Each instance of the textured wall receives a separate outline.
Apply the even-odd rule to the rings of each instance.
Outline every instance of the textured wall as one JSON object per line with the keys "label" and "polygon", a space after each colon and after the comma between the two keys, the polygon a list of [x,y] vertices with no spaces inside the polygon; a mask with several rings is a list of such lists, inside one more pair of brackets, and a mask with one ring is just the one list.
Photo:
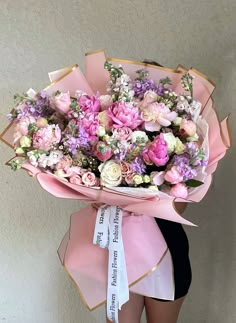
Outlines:
{"label": "textured wall", "polygon": [[[167,66],[174,67],[179,63],[195,67],[206,74],[217,83],[215,98],[221,118],[231,111],[231,125],[235,125],[236,117],[235,105],[236,71],[236,50],[235,46],[236,32],[236,0],[169,0],[128,1],[102,0],[50,0],[0,0],[0,129],[6,125],[4,117],[12,103],[12,97],[15,92],[21,92],[33,86],[37,91],[48,84],[47,72],[76,63],[83,64],[83,53],[98,48],[106,48],[108,56],[140,60],[147,58],[152,58]],[[80,203],[60,200],[48,195],[30,178],[24,172],[12,173],[3,163],[12,156],[12,151],[0,143],[0,181],[1,185],[0,206],[0,322],[15,323],[81,323],[104,322],[105,314],[103,307],[91,314],[84,308],[76,290],[62,269],[56,254],[57,247],[69,224],[69,214],[81,207]],[[235,297],[236,283],[235,273],[236,265],[236,216],[233,202],[235,197],[234,184],[236,172],[235,164],[235,150],[232,149],[227,157],[220,165],[213,186],[202,204],[189,207],[186,216],[199,225],[199,228],[187,228],[189,236],[193,269],[193,282],[190,294],[184,305],[179,323],[223,323],[231,323],[236,321]],[[236,133],[234,128],[232,133],[235,138]]]}

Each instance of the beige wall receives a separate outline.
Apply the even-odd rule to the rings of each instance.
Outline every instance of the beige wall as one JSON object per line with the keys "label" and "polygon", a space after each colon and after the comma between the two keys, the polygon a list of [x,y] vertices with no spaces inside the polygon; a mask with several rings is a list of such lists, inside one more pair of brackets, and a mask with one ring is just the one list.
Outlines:
{"label": "beige wall", "polygon": [[[33,0],[0,0],[0,129],[5,126],[4,116],[11,106],[13,93],[23,91],[32,86],[38,91],[48,83],[47,72],[76,63],[83,65],[83,53],[98,48],[106,48],[108,56],[139,60],[146,58],[152,58],[167,66],[174,67],[179,63],[195,67],[206,74],[218,84],[215,93],[215,99],[221,118],[231,111],[231,126],[235,125],[236,117],[236,50],[235,46],[236,32],[236,0],[135,0],[66,0],[39,1]],[[0,143],[0,179],[1,183],[0,206],[0,321],[10,323],[81,323],[104,322],[104,308],[90,314],[83,306],[76,290],[60,265],[56,252],[59,243],[68,226],[69,214],[81,207],[80,203],[60,200],[48,195],[30,178],[24,172],[12,173],[3,163],[12,156],[12,151]],[[199,225],[199,228],[187,228],[191,247],[191,254],[193,269],[193,282],[190,294],[185,303],[179,323],[231,323],[236,322],[236,280],[235,276],[236,264],[236,214],[234,206],[236,173],[235,160],[235,150],[232,149],[226,159],[220,163],[212,188],[202,204],[189,207],[186,216]],[[236,134],[235,127],[232,132],[234,138]]]}

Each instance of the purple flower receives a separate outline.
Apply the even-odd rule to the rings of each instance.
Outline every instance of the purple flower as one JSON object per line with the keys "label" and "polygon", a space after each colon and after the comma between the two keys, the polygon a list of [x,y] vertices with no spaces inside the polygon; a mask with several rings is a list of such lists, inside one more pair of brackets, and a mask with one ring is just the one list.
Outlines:
{"label": "purple flower", "polygon": [[138,80],[140,79],[135,80],[134,87],[133,89],[135,93],[135,96],[142,100],[144,96],[144,94],[148,91],[154,91],[157,95],[162,96],[164,93],[164,87],[161,85],[157,85],[155,81],[151,79],[145,78],[143,79],[145,80]]}
{"label": "purple flower", "polygon": [[130,165],[131,168],[133,172],[137,173],[138,174],[144,174],[146,170],[146,166],[142,158],[140,157],[136,157],[132,162]]}
{"label": "purple flower", "polygon": [[89,147],[89,135],[85,130],[84,128],[80,128],[79,131],[78,137],[72,136],[71,134],[67,134],[66,136],[67,138],[65,142],[64,141],[64,145],[68,150],[68,151],[74,155],[75,154],[76,154],[79,149],[88,149]]}
{"label": "purple flower", "polygon": [[197,176],[197,172],[198,173],[196,169],[191,167],[190,164],[191,161],[188,153],[185,153],[180,155],[176,155],[173,157],[172,164],[176,167],[178,171],[183,177],[183,181],[185,181],[189,179],[191,179]]}

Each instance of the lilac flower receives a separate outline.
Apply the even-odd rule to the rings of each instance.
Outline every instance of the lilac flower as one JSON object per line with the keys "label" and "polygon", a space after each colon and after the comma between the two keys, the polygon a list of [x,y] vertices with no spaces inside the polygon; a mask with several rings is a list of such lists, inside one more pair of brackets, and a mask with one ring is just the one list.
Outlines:
{"label": "lilac flower", "polygon": [[144,174],[146,170],[146,166],[142,158],[140,157],[136,157],[132,162],[130,165],[130,166],[133,171],[134,172],[141,175],[142,174]]}
{"label": "lilac flower", "polygon": [[177,169],[179,172],[183,177],[183,181],[185,181],[189,179],[191,179],[197,176],[197,172],[198,173],[196,169],[191,167],[190,165],[191,159],[188,153],[183,153],[185,154],[177,155],[176,155],[173,157],[172,164],[177,167]]}
{"label": "lilac flower", "polygon": [[145,77],[143,81],[139,80],[140,79],[135,80],[134,87],[135,96],[142,100],[144,96],[144,94],[148,91],[154,91],[157,95],[162,96],[164,93],[164,87],[161,85],[157,85],[154,80],[146,78]]}
{"label": "lilac flower", "polygon": [[79,132],[79,136],[77,137],[72,136],[71,134],[67,134],[67,139],[64,144],[65,147],[67,147],[68,151],[75,155],[79,149],[83,148],[84,149],[88,149],[89,147],[89,134],[82,128],[80,128]]}

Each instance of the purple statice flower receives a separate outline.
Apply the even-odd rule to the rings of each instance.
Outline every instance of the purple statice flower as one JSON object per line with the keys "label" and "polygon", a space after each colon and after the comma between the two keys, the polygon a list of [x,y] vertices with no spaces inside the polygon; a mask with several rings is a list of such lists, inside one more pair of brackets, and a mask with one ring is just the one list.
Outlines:
{"label": "purple statice flower", "polygon": [[143,160],[140,156],[139,156],[135,158],[130,165],[131,168],[133,172],[134,172],[141,175],[145,173],[146,169],[146,166]]}
{"label": "purple statice flower", "polygon": [[164,93],[164,87],[161,85],[157,85],[155,81],[151,79],[147,78],[142,79],[144,80],[137,79],[135,80],[133,89],[136,97],[137,97],[142,100],[144,96],[144,94],[148,91],[154,91],[157,95],[162,96]]}
{"label": "purple statice flower", "polygon": [[183,153],[185,154],[177,155],[176,155],[173,157],[172,164],[177,167],[177,169],[182,176],[183,176],[183,180],[185,181],[189,179],[191,179],[197,176],[197,172],[198,173],[196,169],[190,166],[191,160],[191,159],[188,153]]}

